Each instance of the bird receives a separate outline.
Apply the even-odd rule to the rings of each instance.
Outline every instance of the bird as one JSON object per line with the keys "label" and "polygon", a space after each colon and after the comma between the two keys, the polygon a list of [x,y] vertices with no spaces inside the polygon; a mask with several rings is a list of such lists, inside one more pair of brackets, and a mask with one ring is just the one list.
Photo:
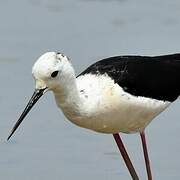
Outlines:
{"label": "bird", "polygon": [[132,179],[137,180],[139,179],[138,175],[130,158],[121,137],[121,133],[131,134],[136,133],[140,134],[145,162],[146,169],[148,180],[153,180],[145,133],[145,129],[152,120],[162,112],[174,101],[180,96],[180,54],[173,54],[154,56],[129,55],[109,57],[98,61],[91,65],[77,76],[70,59],[62,53],[56,52],[46,52],[37,59],[32,69],[32,74],[35,80],[35,90],[23,112],[11,131],[7,140],[9,140],[31,109],[44,93],[52,90],[57,105],[62,111],[66,118],[78,126],[92,130],[101,133],[112,134],[126,165]]}

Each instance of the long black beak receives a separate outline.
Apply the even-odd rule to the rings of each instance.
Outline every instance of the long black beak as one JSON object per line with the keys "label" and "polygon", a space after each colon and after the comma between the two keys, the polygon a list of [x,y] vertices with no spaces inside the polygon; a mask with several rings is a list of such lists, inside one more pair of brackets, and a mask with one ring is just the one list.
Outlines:
{"label": "long black beak", "polygon": [[20,117],[16,123],[11,131],[11,132],[8,138],[6,139],[9,140],[19,126],[25,117],[31,109],[40,98],[40,97],[46,92],[44,91],[48,89],[46,88],[42,89],[36,89],[33,94],[27,105],[24,110]]}

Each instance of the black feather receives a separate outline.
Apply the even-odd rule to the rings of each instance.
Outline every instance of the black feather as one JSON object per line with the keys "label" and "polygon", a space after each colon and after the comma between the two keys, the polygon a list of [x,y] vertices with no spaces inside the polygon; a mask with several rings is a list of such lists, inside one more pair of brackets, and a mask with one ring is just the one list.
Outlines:
{"label": "black feather", "polygon": [[173,55],[156,56],[152,57],[148,56],[120,56],[112,57],[98,61],[89,67],[84,71],[80,74],[78,76],[84,75],[89,73],[94,74],[106,74],[112,78],[114,82],[118,84],[127,92],[133,95],[147,97],[159,100],[168,101],[175,101],[180,94],[180,54],[171,54]]}

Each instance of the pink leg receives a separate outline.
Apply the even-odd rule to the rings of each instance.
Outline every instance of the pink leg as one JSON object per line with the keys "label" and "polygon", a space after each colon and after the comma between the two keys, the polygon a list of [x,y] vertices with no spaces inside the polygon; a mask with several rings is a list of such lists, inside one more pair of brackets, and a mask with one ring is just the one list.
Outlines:
{"label": "pink leg", "polygon": [[142,143],[144,155],[146,167],[147,172],[148,180],[152,180],[152,175],[150,165],[150,161],[149,160],[147,147],[145,135],[145,132],[144,131],[140,133]]}
{"label": "pink leg", "polygon": [[133,180],[139,180],[138,176],[129,157],[124,145],[121,139],[119,134],[117,133],[118,134],[113,134],[115,140],[120,151],[126,165],[130,173]]}

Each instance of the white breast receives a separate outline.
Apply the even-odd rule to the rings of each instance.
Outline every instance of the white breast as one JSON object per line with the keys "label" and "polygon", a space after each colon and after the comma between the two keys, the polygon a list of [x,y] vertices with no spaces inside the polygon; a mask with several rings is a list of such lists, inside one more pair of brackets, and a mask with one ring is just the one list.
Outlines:
{"label": "white breast", "polygon": [[77,84],[83,104],[81,111],[81,116],[75,117],[71,117],[72,121],[80,126],[100,132],[107,133],[114,133],[119,132],[132,133],[142,131],[151,121],[155,117],[167,107],[171,102],[157,100],[149,98],[141,97],[137,97],[125,92],[119,85],[114,83],[112,79],[106,75],[98,75],[86,74],[88,75],[81,76],[77,78]]}

